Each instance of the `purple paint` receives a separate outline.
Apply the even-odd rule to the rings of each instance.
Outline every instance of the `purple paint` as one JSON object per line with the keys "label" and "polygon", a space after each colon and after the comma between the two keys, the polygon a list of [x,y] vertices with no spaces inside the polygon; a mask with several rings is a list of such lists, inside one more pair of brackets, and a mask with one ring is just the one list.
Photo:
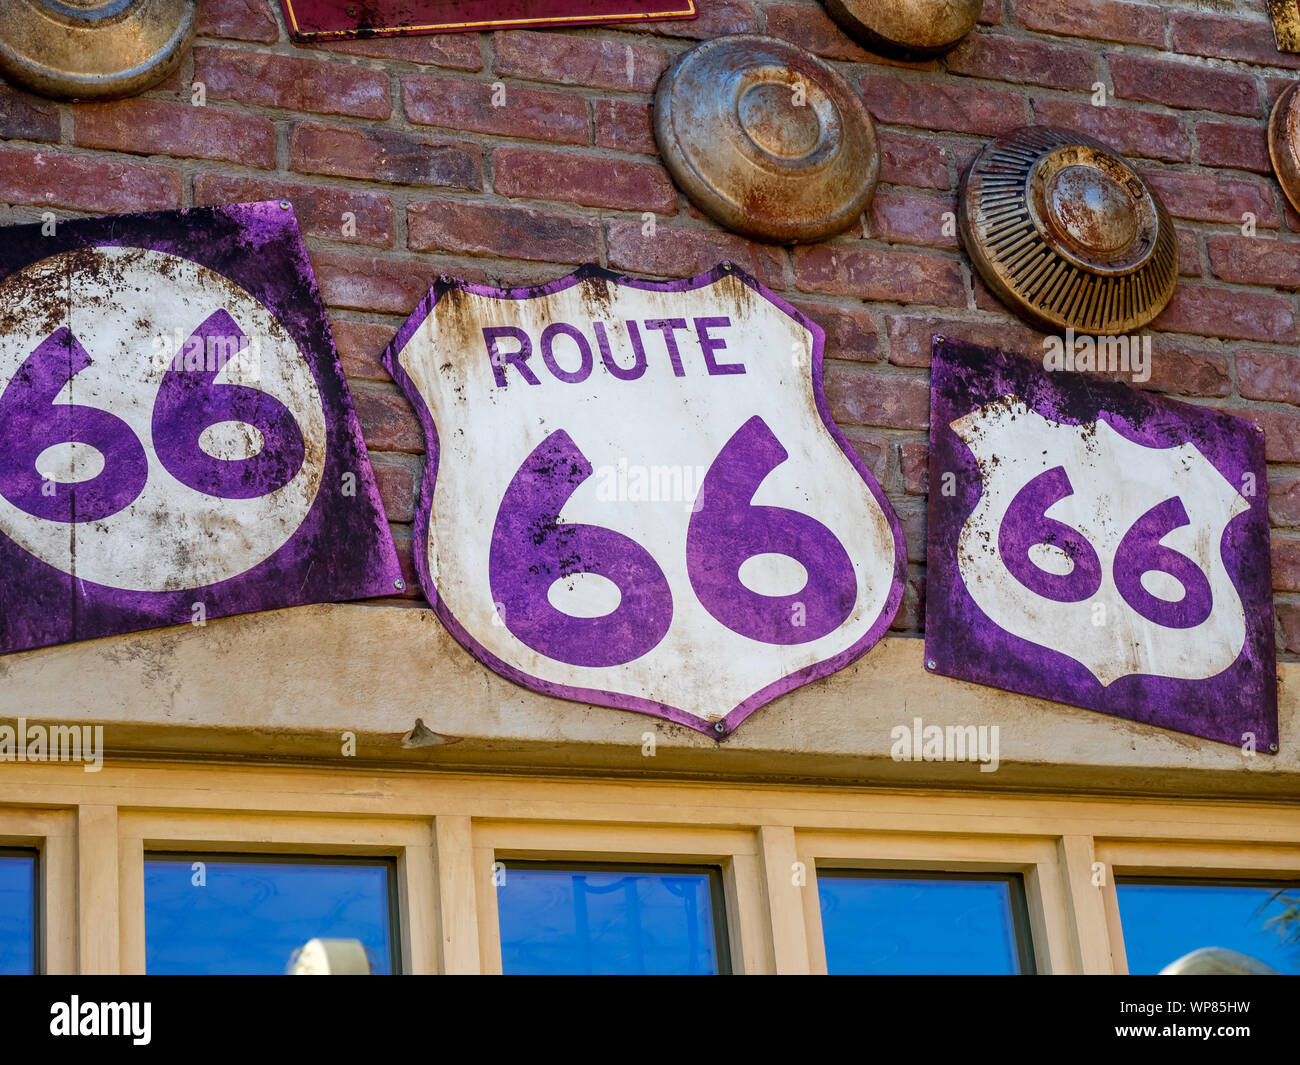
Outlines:
{"label": "purple paint", "polygon": [[[939,674],[1097,711],[1238,746],[1253,732],[1258,751],[1267,752],[1278,743],[1276,674],[1263,433],[1251,423],[1207,407],[1194,406],[1078,374],[1045,372],[1040,364],[993,350],[936,336],[932,356],[930,471],[926,657]],[[985,481],[973,452],[951,428],[951,422],[1012,394],[1044,418],[1069,426],[1090,426],[1102,420],[1127,440],[1158,450],[1190,443],[1232,486],[1254,483],[1261,489],[1227,525],[1218,548],[1245,612],[1246,639],[1238,658],[1219,674],[1200,681],[1142,674],[1122,676],[1105,687],[1082,663],[1060,651],[1017,636],[998,626],[977,606],[961,577],[958,548],[960,532],[980,501]],[[1205,609],[1208,592],[1187,567],[1205,579],[1193,562],[1155,542],[1186,519],[1186,512],[1158,501],[1125,536],[1115,558],[1115,578],[1124,600],[1151,622],[1173,628],[1192,626]],[[1172,604],[1149,595],[1137,578],[1149,570],[1162,570],[1181,579],[1185,597]],[[1026,519],[1041,512],[1069,485],[1055,484],[1025,507]],[[1002,547],[1004,557],[1015,555],[1034,537],[1051,531],[1039,529]]]}
{"label": "purple paint", "polygon": [[[6,228],[0,247],[0,280],[58,253],[106,247],[147,249],[190,260],[231,280],[267,308],[306,359],[322,404],[326,436],[320,488],[298,529],[276,551],[246,572],[207,586],[163,592],[128,590],[101,585],[46,564],[0,532],[0,654],[190,622],[196,600],[203,603],[208,618],[300,605],[388,595],[401,586],[398,561],[311,266],[292,210],[275,201],[60,222],[56,235],[47,235],[38,224]],[[188,472],[203,488],[236,491],[258,480],[266,488],[301,460],[277,402],[268,395],[230,385],[211,387],[206,368],[198,373],[179,371],[163,400],[161,434],[175,470]],[[205,477],[200,468],[216,460],[199,460],[192,448],[197,419],[211,425],[219,415],[245,417],[267,430],[266,459],[236,468],[234,483]],[[93,424],[79,413],[70,421],[55,420],[59,441],[89,440],[112,460],[104,469],[131,470],[121,457],[141,445],[127,426],[103,411]],[[43,407],[29,397],[0,411],[0,429],[8,450],[24,437],[21,424],[40,424]],[[73,485],[69,492],[84,504],[109,497],[116,503],[137,492],[131,479],[101,493],[94,480]],[[75,353],[71,334],[57,334],[56,345]],[[74,503],[77,523],[95,511]],[[23,410],[36,410],[35,423],[22,423]],[[62,360],[64,377],[80,357]],[[58,311],[67,321],[78,309],[65,307]],[[232,323],[217,321],[212,328],[230,331]],[[160,545],[140,544],[131,547],[149,552]],[[7,497],[14,482],[0,478]],[[96,441],[91,431],[108,433]]]}
{"label": "purple paint", "polygon": [[732,323],[728,316],[694,318],[694,326],[702,351],[707,371],[711,375],[744,374],[745,369],[742,363],[718,363],[713,352],[725,349],[727,344],[725,339],[710,337],[710,330],[730,327]]}
{"label": "purple paint", "polygon": [[[687,280],[658,282],[620,275],[589,264],[565,277],[542,285],[502,290],[443,277],[424,297],[382,355],[383,364],[411,402],[421,422],[427,443],[428,457],[421,486],[414,541],[415,562],[423,588],[436,613],[453,637],[484,665],[521,686],[558,698],[649,714],[684,725],[721,740],[764,705],[797,688],[834,673],[860,658],[885,634],[902,600],[907,555],[900,525],[881,488],[830,417],[823,386],[824,332],[802,313],[730,263],[724,263],[705,273]],[[883,608],[864,635],[846,650],[787,675],[755,692],[712,725],[672,705],[624,693],[554,683],[514,667],[489,651],[458,621],[440,596],[428,566],[429,524],[440,459],[439,435],[428,406],[397,358],[446,294],[457,289],[476,296],[504,300],[530,300],[557,293],[592,280],[655,292],[689,292],[712,285],[724,276],[733,276],[798,323],[812,336],[811,383],[820,420],[868,489],[888,521],[894,543],[893,576]],[[639,366],[646,361],[635,322],[627,322]]]}

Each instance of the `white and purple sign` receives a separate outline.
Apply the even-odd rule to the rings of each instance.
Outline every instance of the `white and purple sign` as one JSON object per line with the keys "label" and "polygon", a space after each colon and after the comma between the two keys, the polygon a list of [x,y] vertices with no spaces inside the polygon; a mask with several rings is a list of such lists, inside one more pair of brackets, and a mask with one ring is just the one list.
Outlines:
{"label": "white and purple sign", "polygon": [[291,208],[279,201],[14,227],[4,230],[0,258],[0,653],[287,606],[391,594],[402,587],[396,555],[308,258]]}
{"label": "white and purple sign", "polygon": [[1048,372],[1040,364],[972,345],[935,337],[932,368],[926,659],[932,671],[1265,752],[1277,750],[1277,697],[1263,432],[1255,424],[1210,408],[1193,406],[1072,372]]}
{"label": "white and purple sign", "polygon": [[831,421],[821,386],[823,332],[740,270],[725,264],[688,282],[647,282],[589,267],[548,285],[508,291],[441,280],[392,342],[383,360],[422,418],[430,450],[414,539],[416,563],[427,595],[447,628],[479,660],[517,683],[553,696],[658,715],[721,738],[766,702],[855,661],[883,635],[902,598],[905,552],[898,522],[877,484]]}

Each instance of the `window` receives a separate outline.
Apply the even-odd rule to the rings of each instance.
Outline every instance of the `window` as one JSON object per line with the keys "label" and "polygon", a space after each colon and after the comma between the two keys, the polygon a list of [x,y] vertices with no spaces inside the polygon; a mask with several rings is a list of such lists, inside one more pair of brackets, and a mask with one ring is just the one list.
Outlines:
{"label": "window", "polygon": [[729,972],[721,874],[717,868],[681,866],[643,866],[507,861],[498,876],[498,905],[503,971],[507,974],[712,974]]}
{"label": "window", "polygon": [[397,972],[400,953],[396,940],[395,865],[391,860],[245,856],[196,854],[147,854],[145,864],[145,915],[146,971],[151,974],[283,974],[295,950],[314,938],[358,939],[365,947],[374,973]]}
{"label": "window", "polygon": [[0,975],[17,975],[34,974],[38,968],[38,888],[39,856],[35,850],[0,849]]}
{"label": "window", "polygon": [[995,874],[900,873],[876,870],[817,870],[817,882],[828,970],[832,974],[1014,974],[1035,972],[1024,890],[1020,876]]}
{"label": "window", "polygon": [[1116,888],[1129,971],[1133,974],[1153,974],[1196,949],[1220,946],[1252,957],[1285,974],[1300,974],[1300,882],[1154,878],[1118,878]]}

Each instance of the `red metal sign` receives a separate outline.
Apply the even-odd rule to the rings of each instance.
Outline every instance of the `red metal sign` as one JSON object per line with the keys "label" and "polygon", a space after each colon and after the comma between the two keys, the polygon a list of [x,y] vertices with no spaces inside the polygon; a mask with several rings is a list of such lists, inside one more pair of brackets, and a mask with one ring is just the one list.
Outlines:
{"label": "red metal sign", "polygon": [[696,0],[367,0],[280,0],[293,40],[306,41],[522,27],[543,27],[646,20],[687,19],[697,18]]}

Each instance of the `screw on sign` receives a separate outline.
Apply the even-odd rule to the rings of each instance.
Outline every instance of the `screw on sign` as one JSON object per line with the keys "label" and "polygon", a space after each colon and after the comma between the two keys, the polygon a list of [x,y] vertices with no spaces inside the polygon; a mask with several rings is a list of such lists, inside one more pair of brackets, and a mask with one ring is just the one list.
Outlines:
{"label": "screw on sign", "polygon": [[926,645],[927,668],[940,673],[1238,745],[1249,732],[1265,750],[1275,751],[1278,734],[1274,636],[1263,437],[1252,422],[1070,372],[1048,372],[1035,362],[937,337],[932,358],[930,493]]}
{"label": "screw on sign", "polygon": [[430,453],[417,516],[416,563],[426,592],[451,633],[486,665],[520,684],[564,698],[655,714],[721,738],[778,695],[849,664],[880,639],[901,601],[906,558],[898,522],[882,492],[829,418],[821,387],[822,331],[748,276],[726,264],[687,282],[646,282],[587,267],[560,281],[530,289],[500,290],[441,279],[389,346],[383,360],[422,418]]}
{"label": "screw on sign", "polygon": [[0,256],[0,449],[0,653],[190,621],[197,602],[206,618],[292,605],[390,594],[401,578],[395,552],[296,221],[275,202],[64,222],[48,237],[39,225],[7,228]]}

